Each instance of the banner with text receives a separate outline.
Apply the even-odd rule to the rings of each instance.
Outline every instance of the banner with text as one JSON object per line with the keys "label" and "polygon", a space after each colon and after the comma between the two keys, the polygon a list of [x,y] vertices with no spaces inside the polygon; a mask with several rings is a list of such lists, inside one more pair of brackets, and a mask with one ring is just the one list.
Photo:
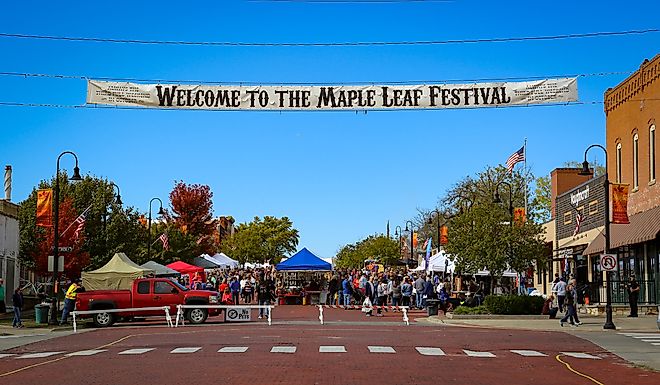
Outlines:
{"label": "banner with text", "polygon": [[496,107],[575,102],[578,98],[576,77],[522,82],[418,85],[314,86],[227,86],[176,84],[145,84],[88,80],[87,99],[88,104],[176,109],[235,110],[376,110]]}

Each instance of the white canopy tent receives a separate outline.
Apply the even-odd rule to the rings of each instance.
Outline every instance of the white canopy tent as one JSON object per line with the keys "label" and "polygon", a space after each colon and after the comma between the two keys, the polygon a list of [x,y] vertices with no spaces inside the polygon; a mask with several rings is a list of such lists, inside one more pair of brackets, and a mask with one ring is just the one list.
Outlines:
{"label": "white canopy tent", "polygon": [[[501,276],[504,277],[514,278],[518,276],[517,272],[511,269],[508,269],[503,272]],[[483,269],[474,274],[476,276],[489,276],[490,274],[489,270]]]}
{"label": "white canopy tent", "polygon": [[204,254],[200,257],[219,265],[223,268],[237,268],[239,264],[234,260],[225,254],[223,253],[217,253],[212,256],[206,255],[208,254]]}

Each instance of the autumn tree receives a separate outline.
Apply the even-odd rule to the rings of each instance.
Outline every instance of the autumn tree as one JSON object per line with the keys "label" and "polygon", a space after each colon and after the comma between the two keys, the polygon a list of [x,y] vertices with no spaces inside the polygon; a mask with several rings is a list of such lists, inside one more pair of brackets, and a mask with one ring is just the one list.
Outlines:
{"label": "autumn tree", "polygon": [[213,219],[213,205],[212,200],[213,194],[208,185],[192,184],[187,184],[182,181],[177,181],[169,197],[170,197],[171,213],[167,209],[165,217],[167,222],[172,224],[182,233],[190,237],[198,247],[194,247],[203,252],[211,253],[214,249],[213,234],[215,230],[215,222]]}
{"label": "autumn tree", "polygon": [[363,264],[366,259],[374,259],[385,265],[391,265],[396,263],[400,257],[399,245],[397,241],[382,235],[372,235],[353,244],[349,244],[344,246],[338,251],[335,262],[338,267],[357,268],[362,268]]}

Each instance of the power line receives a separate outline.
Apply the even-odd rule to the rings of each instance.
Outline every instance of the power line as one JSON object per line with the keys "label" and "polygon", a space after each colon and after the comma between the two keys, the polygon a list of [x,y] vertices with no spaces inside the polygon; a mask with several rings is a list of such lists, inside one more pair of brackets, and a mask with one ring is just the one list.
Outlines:
{"label": "power line", "polygon": [[133,44],[158,45],[212,46],[247,47],[340,47],[363,46],[409,46],[463,44],[474,43],[488,43],[534,41],[542,41],[617,36],[636,35],[660,32],[660,29],[645,29],[639,30],[569,34],[538,36],[491,38],[459,39],[451,40],[405,41],[394,42],[390,41],[356,42],[320,42],[316,43],[284,42],[279,43],[271,42],[254,42],[188,41],[158,40],[125,39],[115,38],[83,37],[5,33],[0,33],[0,37],[74,42],[112,43]]}
{"label": "power line", "polygon": [[455,2],[455,0],[247,0],[247,2],[264,3],[288,3],[311,4],[385,4],[408,3],[448,3]]}
{"label": "power line", "polygon": [[563,74],[508,77],[475,78],[469,79],[417,80],[370,82],[296,82],[289,83],[275,82],[233,81],[217,81],[173,79],[126,78],[118,77],[101,77],[82,75],[48,74],[38,73],[4,72],[0,72],[0,76],[31,78],[42,78],[65,79],[111,81],[134,82],[165,83],[192,84],[235,85],[284,85],[307,86],[323,84],[324,85],[362,85],[385,84],[397,85],[416,84],[436,84],[459,83],[482,82],[523,81],[530,81],[550,78],[595,77],[630,75],[634,71],[613,71],[609,72],[603,72]]}

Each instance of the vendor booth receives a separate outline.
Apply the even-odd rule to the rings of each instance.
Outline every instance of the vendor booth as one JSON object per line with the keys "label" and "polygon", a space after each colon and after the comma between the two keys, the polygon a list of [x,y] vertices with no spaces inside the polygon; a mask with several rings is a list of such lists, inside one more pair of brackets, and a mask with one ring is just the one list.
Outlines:
{"label": "vendor booth", "polygon": [[82,272],[82,277],[83,285],[86,290],[126,290],[131,289],[134,280],[154,273],[154,270],[142,267],[136,264],[123,253],[116,253],[110,261],[102,267],[96,270],[87,272]]}
{"label": "vendor booth", "polygon": [[281,273],[282,277],[283,287],[278,288],[278,296],[280,304],[317,304],[324,301],[321,294],[326,294],[323,289],[327,282],[332,269],[331,264],[323,260],[315,255],[306,248],[303,248],[287,260],[276,265],[276,270]]}
{"label": "vendor booth", "polygon": [[194,258],[192,262],[192,264],[198,267],[200,267],[206,270],[220,268],[220,265],[211,260],[210,258],[211,257],[206,254],[202,254],[202,255]]}
{"label": "vendor booth", "polygon": [[149,261],[139,266],[145,269],[153,270],[156,277],[178,277],[182,274],[175,270],[171,269],[164,265],[158,263],[154,261]]}
{"label": "vendor booth", "polygon": [[183,275],[188,275],[188,283],[191,284],[197,280],[204,282],[206,279],[204,268],[196,266],[186,263],[182,261],[176,261],[165,266],[181,273]]}
{"label": "vendor booth", "polygon": [[205,258],[212,261],[224,269],[232,269],[237,268],[239,264],[238,261],[234,260],[225,254],[223,253],[217,253],[212,256]]}

